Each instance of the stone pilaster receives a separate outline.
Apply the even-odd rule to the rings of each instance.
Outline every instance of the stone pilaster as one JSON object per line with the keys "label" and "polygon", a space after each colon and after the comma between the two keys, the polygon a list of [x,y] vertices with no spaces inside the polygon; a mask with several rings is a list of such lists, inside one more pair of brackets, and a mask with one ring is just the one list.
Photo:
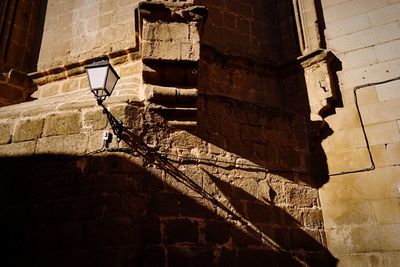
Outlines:
{"label": "stone pilaster", "polygon": [[200,39],[202,26],[207,16],[207,10],[201,6],[195,6],[185,3],[164,3],[142,2],[138,6],[138,16],[140,43],[143,65],[142,100],[148,101],[153,109],[157,111],[168,120],[169,124],[182,128],[191,129],[196,126],[196,107],[198,76],[198,62],[200,58]]}

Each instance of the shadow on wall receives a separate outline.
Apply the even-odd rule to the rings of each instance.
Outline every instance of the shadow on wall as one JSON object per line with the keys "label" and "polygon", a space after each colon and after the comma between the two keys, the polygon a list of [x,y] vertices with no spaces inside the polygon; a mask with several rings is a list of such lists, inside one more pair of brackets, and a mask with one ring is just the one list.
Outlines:
{"label": "shadow on wall", "polygon": [[[329,107],[317,114],[320,120],[310,121],[311,111],[304,70],[297,57],[301,56],[298,45],[297,35],[291,1],[267,1],[262,3],[243,0],[240,5],[219,3],[204,0],[199,3],[209,6],[209,14],[204,33],[206,40],[202,47],[199,69],[198,128],[195,134],[200,138],[222,149],[236,154],[258,165],[295,183],[304,183],[314,188],[320,188],[329,180],[329,176],[326,156],[321,144],[323,140],[334,133],[324,118],[335,112],[334,107],[340,106],[340,93],[338,89],[335,104],[330,100]],[[227,34],[233,38],[231,32],[246,26],[257,33],[256,40],[264,40],[257,43],[261,48],[263,55],[270,55],[270,60],[256,57],[252,58],[250,54],[235,52],[235,47],[220,51],[217,44],[226,40],[218,37]],[[317,3],[317,9],[320,31],[323,35],[324,22],[321,5]],[[235,19],[236,29],[225,27],[225,21],[221,21],[221,17],[232,19],[232,15]],[[337,83],[336,71],[340,69],[340,62],[336,59],[331,65],[334,82]],[[249,40],[244,35],[237,34],[235,42],[245,46]],[[246,14],[230,14],[253,9],[255,16],[244,19]],[[212,35],[216,38],[206,38],[215,30],[221,31],[221,35]],[[275,57],[282,58],[282,62],[276,61]],[[229,10],[229,14],[224,13],[225,8]],[[253,19],[256,23],[248,25]],[[238,10],[239,5],[244,10]],[[269,23],[265,23],[273,18]]]}
{"label": "shadow on wall", "polygon": [[47,0],[40,0],[38,1],[5,1],[0,3],[0,11],[2,16],[2,20],[0,24],[0,35],[1,39],[0,44],[0,72],[9,72],[12,68],[22,72],[28,73],[36,70],[42,38],[47,4]]}
{"label": "shadow on wall", "polygon": [[326,156],[320,142],[333,133],[329,126],[323,119],[324,115],[317,121],[310,121],[310,105],[302,66],[293,65],[288,70],[273,66],[272,70],[257,70],[257,66],[247,63],[237,64],[238,61],[246,62],[240,58],[225,56],[223,60],[207,47],[203,47],[203,53],[200,68],[198,107],[198,128],[195,133],[199,138],[216,146],[225,151],[231,152],[256,164],[270,173],[274,173],[284,177],[293,182],[306,184],[314,188],[319,188],[329,180]]}
{"label": "shadow on wall", "polygon": [[[314,144],[310,140],[313,130],[320,134],[320,122],[316,127],[309,119],[309,105],[303,76],[297,69],[288,71],[284,76],[273,66],[259,68],[257,64],[244,60],[238,63],[238,58],[216,60],[213,54],[210,60],[204,58],[200,65],[198,130],[195,137],[185,132],[176,132],[169,128],[157,117],[133,105],[126,115],[132,120],[126,127],[123,138],[129,147],[115,150],[125,152],[117,155],[109,152],[81,157],[70,157],[63,155],[45,155],[30,157],[0,158],[0,233],[2,245],[1,257],[6,266],[334,266],[337,261],[321,243],[325,243],[317,190],[327,179],[326,161],[320,142],[324,134],[315,139]],[[211,155],[211,160],[200,162],[194,159],[169,158],[168,153],[193,156]],[[313,151],[319,152],[320,171],[313,170]],[[234,164],[221,164],[220,159],[225,160],[231,156]]]}
{"label": "shadow on wall", "polygon": [[161,158],[103,154],[96,156],[74,157],[59,155],[45,155],[29,157],[1,158],[0,162],[2,177],[0,183],[0,224],[2,266],[236,266],[333,266],[336,262],[329,252],[299,226],[298,221],[289,215],[284,210],[265,201],[261,201],[243,190],[219,179],[215,175],[208,174],[215,187],[204,186],[208,179],[189,174],[188,170],[198,170],[198,166],[178,165]]}
{"label": "shadow on wall", "polygon": [[1,76],[0,81],[0,106],[5,106],[15,104],[32,100],[31,95],[37,89],[37,85],[33,84],[32,77],[29,77],[29,73],[36,71],[43,33],[45,16],[46,12],[47,0],[40,0],[38,1],[0,1],[0,72]]}

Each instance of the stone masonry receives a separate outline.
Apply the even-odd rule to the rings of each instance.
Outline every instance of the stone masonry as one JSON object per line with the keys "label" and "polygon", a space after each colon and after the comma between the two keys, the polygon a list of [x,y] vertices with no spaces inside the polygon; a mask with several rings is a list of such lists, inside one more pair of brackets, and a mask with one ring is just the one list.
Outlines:
{"label": "stone masonry", "polygon": [[[400,261],[399,250],[398,177],[400,128],[398,110],[399,68],[397,46],[400,33],[399,15],[400,2],[395,0],[364,1],[358,0],[339,1],[215,0],[161,1],[117,0],[84,1],[48,0],[40,43],[34,70],[23,65],[2,70],[0,82],[10,88],[0,110],[0,235],[5,246],[0,255],[6,266],[377,266],[396,266]],[[84,66],[107,58],[121,77],[112,95],[104,103],[112,115],[123,123],[122,142],[101,139],[104,131],[112,132],[112,124],[91,94]],[[2,15],[12,11],[16,1],[0,4]]]}
{"label": "stone masonry", "polygon": [[[399,69],[400,63],[398,54],[400,33],[399,16],[400,5],[399,1],[322,1],[326,26],[325,33],[328,47],[341,62],[341,69],[338,74],[341,95],[342,107],[336,109],[336,114],[325,119],[334,133],[321,144],[326,154],[330,174],[346,172],[346,174],[332,176],[327,184],[320,190],[320,194],[329,249],[338,259],[341,266],[395,266],[400,263],[399,240],[396,236],[400,232],[399,188],[399,146],[400,142],[399,121],[400,115],[398,111],[400,94],[399,80],[393,80],[400,75]],[[356,100],[362,121],[358,115]]]}

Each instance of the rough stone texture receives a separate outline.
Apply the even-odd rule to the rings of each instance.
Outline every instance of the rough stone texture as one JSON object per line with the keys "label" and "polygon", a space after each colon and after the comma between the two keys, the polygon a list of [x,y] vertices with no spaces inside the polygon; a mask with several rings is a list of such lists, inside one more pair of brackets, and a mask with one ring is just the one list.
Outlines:
{"label": "rough stone texture", "polygon": [[0,148],[0,155],[3,157],[15,157],[27,155],[33,155],[35,152],[36,146],[36,142],[34,141],[30,141],[26,142],[14,143],[3,145]]}
{"label": "rough stone texture", "polygon": [[15,134],[13,134],[13,142],[17,142],[31,140],[38,139],[41,135],[43,131],[44,121],[44,119],[29,119],[18,122],[15,129]]}
{"label": "rough stone texture", "polygon": [[83,121],[83,128],[87,128],[91,130],[100,130],[104,129],[107,125],[107,119],[102,110],[99,109],[95,111],[89,111],[84,114]]}
{"label": "rough stone texture", "polygon": [[[266,264],[272,259],[278,266],[311,265],[317,262],[325,262],[329,265],[335,261],[324,247],[321,232],[321,214],[315,189],[285,182],[282,175],[266,175],[265,169],[230,152],[209,143],[195,135],[169,128],[159,116],[149,111],[141,103],[134,103],[127,106],[114,106],[110,111],[119,118],[123,113],[127,120],[124,141],[133,151],[129,153],[103,152],[91,153],[102,146],[101,142],[88,144],[89,135],[93,141],[101,139],[101,131],[95,132],[82,125],[81,130],[89,133],[71,134],[66,132],[62,135],[38,138],[37,142],[21,142],[0,146],[0,151],[11,151],[14,158],[0,157],[2,175],[0,186],[3,199],[10,199],[24,192],[25,197],[13,208],[13,216],[5,211],[0,218],[23,221],[24,225],[15,225],[10,235],[5,235],[5,240],[26,240],[24,244],[35,247],[35,255],[28,251],[25,255],[44,266],[61,263],[92,262],[92,257],[102,257],[107,254],[106,261],[113,264],[123,257],[122,266],[137,265],[143,261],[150,264],[179,266],[197,260],[201,265],[230,264],[247,264],[256,259],[259,264]],[[34,156],[23,156],[15,146],[33,144]],[[25,200],[34,205],[35,214],[46,212],[46,216],[32,216],[24,210]],[[85,119],[99,112],[97,108],[90,107],[82,110]],[[32,235],[14,234],[16,229],[25,229],[30,224]],[[155,147],[168,154],[152,154]],[[199,162],[185,161],[185,157],[199,158]],[[54,246],[59,252],[57,258],[51,257]],[[90,257],[84,251],[95,249]],[[56,123],[59,121],[47,119],[46,123]],[[306,263],[301,263],[299,259],[306,257]],[[135,151],[140,152],[142,156],[135,156]],[[67,251],[74,250],[72,257]],[[16,168],[21,163],[25,168]],[[4,201],[1,207],[8,207]],[[308,195],[303,201],[302,195]],[[13,258],[5,257],[10,262]],[[25,150],[25,155],[31,154]]]}
{"label": "rough stone texture", "polygon": [[12,124],[8,122],[1,122],[0,125],[0,144],[5,144],[11,141],[12,128]]}
{"label": "rough stone texture", "polygon": [[[133,14],[137,1],[74,1],[50,0],[48,5],[38,72],[29,75],[38,87],[32,101],[0,108],[0,151],[0,234],[8,249],[0,254],[7,265],[26,266],[266,266],[335,266],[336,262],[343,266],[397,266],[399,261],[398,177],[399,173],[399,98],[397,82],[359,88],[356,94],[375,166],[372,171],[367,145],[353,98],[355,85],[392,78],[399,74],[398,43],[398,1],[320,1],[305,1],[304,15],[303,30],[308,31],[310,48],[331,49],[339,61],[318,61],[324,51],[305,52],[297,41],[298,31],[291,1],[167,1],[175,10],[147,18],[141,51],[137,51]],[[121,76],[113,95],[104,102],[115,117],[123,120],[124,130],[121,143],[117,144],[115,138],[108,144],[102,141],[103,129],[112,132],[110,124],[90,93],[83,66],[105,54]],[[187,19],[202,9],[180,8],[183,3],[203,4],[208,8],[209,19],[203,27],[194,27]],[[325,15],[327,40],[318,39],[315,30],[315,15]],[[189,132],[172,127],[183,122],[197,122],[197,129]],[[310,114],[318,114],[317,120],[310,120]]]}
{"label": "rough stone texture", "polygon": [[149,22],[143,21],[143,32],[142,36],[143,40],[142,45],[142,53],[143,59],[154,60],[180,60],[195,61],[199,60],[200,52],[200,39],[196,24],[181,23],[173,22],[169,23]]}
{"label": "rough stone texture", "polygon": [[53,153],[57,154],[61,153],[66,154],[83,154],[86,150],[88,140],[87,135],[83,134],[71,134],[66,136],[55,136],[42,138],[38,140],[37,149],[37,153],[43,154],[48,153]]}
{"label": "rough stone texture", "polygon": [[73,113],[57,114],[53,114],[49,115],[46,119],[44,131],[44,136],[65,135],[71,134],[75,134],[80,132],[81,124],[81,120],[80,115],[77,111]]}
{"label": "rough stone texture", "polygon": [[43,70],[60,66],[65,64],[101,56],[106,53],[114,52],[136,47],[133,15],[136,4],[140,1],[136,0],[120,1],[80,2],[60,0],[52,0],[47,3],[46,17],[40,54],[38,62],[38,69]]}
{"label": "rough stone texture", "polygon": [[283,1],[272,0],[264,1],[224,1],[202,0],[195,0],[194,3],[206,6],[209,12],[208,22],[205,26],[204,33],[204,38],[202,38],[202,43],[213,47],[224,54],[233,55],[238,55],[261,62],[279,61],[278,52],[279,48],[277,35],[279,35],[276,4]]}

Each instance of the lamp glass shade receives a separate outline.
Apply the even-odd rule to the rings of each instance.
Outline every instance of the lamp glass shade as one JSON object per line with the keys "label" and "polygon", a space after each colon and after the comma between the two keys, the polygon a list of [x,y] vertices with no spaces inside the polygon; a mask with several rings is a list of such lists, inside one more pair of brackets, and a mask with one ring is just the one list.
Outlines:
{"label": "lamp glass shade", "polygon": [[92,90],[99,89],[103,89],[104,87],[107,76],[108,66],[99,66],[101,67],[92,68],[88,68],[87,70],[87,74],[89,79],[90,85]]}
{"label": "lamp glass shade", "polygon": [[86,70],[89,83],[91,90],[97,99],[101,99],[104,100],[106,96],[110,96],[119,78],[118,74],[116,72],[108,62],[109,61],[99,61],[101,62],[96,62],[90,65],[86,66]]}
{"label": "lamp glass shade", "polygon": [[119,78],[115,71],[111,68],[108,69],[107,77],[106,81],[105,88],[109,96],[110,95],[111,95],[114,88]]}

